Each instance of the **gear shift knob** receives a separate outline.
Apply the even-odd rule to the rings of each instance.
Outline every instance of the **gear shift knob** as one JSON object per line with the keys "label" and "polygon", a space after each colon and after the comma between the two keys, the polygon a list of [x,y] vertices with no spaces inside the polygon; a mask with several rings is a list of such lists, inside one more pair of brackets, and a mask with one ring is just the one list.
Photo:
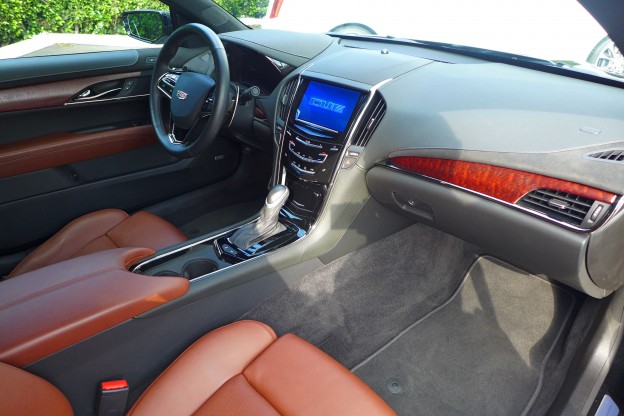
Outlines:
{"label": "gear shift knob", "polygon": [[260,214],[260,218],[255,222],[244,226],[238,229],[229,239],[232,244],[244,250],[261,241],[286,229],[279,221],[279,212],[289,198],[289,189],[283,185],[276,185],[270,190]]}
{"label": "gear shift knob", "polygon": [[[282,185],[276,185],[270,190],[261,213],[261,218],[265,213],[269,216],[277,215],[287,200],[289,196],[289,190],[286,186]],[[277,207],[277,213],[274,212]]]}

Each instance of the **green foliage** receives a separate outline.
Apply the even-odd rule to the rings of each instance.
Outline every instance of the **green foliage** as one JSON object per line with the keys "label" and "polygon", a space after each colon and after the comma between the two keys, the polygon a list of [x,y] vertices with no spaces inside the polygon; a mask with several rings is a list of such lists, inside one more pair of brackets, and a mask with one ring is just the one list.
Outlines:
{"label": "green foliage", "polygon": [[129,13],[127,18],[130,29],[129,29],[132,34],[140,39],[152,42],[157,40],[162,36],[163,32],[162,16],[156,12],[147,12],[143,11],[138,13]]}
{"label": "green foliage", "polygon": [[[148,9],[165,10],[166,6],[158,0],[0,0],[0,46],[14,43],[44,32],[53,33],[114,34],[125,34],[121,18],[122,12],[127,10]],[[236,17],[263,17],[266,12],[269,0],[214,0],[220,5]]]}
{"label": "green foliage", "polygon": [[245,17],[260,18],[264,16],[268,7],[269,0],[213,0],[235,17]]}
{"label": "green foliage", "polygon": [[56,33],[113,34],[125,34],[122,23],[121,18],[122,11],[140,9],[164,9],[166,6],[157,0],[16,0],[0,0],[0,45],[11,44],[43,32]]}

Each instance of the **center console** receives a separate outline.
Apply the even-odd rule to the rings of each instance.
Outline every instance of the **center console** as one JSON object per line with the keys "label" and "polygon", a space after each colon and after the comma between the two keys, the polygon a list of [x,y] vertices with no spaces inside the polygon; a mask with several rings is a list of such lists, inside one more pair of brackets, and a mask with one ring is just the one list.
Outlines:
{"label": "center console", "polygon": [[[370,106],[375,92],[367,85],[317,74],[312,75],[304,74],[289,81],[290,93],[282,95],[280,102],[282,119],[278,116],[276,131],[279,142],[274,181],[276,185],[271,192],[259,217],[256,221],[221,234],[197,241],[167,253],[151,258],[135,267],[134,272],[152,275],[180,275],[193,280],[206,277],[211,273],[276,250],[306,236],[322,213],[338,171],[352,168],[362,148],[352,145],[354,136],[366,131],[376,121],[370,116],[374,111]],[[274,195],[287,195],[276,209],[272,201]]]}

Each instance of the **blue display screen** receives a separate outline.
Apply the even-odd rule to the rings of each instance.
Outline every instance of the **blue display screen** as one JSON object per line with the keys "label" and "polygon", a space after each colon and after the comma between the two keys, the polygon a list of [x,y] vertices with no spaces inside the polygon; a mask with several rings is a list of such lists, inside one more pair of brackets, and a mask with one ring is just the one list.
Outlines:
{"label": "blue display screen", "polygon": [[322,127],[339,133],[343,132],[348,123],[361,95],[361,92],[312,81],[308,85],[298,109],[296,113],[296,120]]}

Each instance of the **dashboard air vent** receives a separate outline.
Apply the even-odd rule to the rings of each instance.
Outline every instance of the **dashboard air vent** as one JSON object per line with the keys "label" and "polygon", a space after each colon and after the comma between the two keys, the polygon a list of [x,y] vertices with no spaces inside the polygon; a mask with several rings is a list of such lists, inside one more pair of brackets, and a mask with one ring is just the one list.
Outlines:
{"label": "dashboard air vent", "polygon": [[279,119],[285,122],[287,117],[290,104],[294,96],[297,86],[298,78],[294,78],[287,83],[282,91],[278,104],[279,108],[278,113]]}
{"label": "dashboard air vent", "polygon": [[616,162],[624,162],[624,149],[613,149],[609,150],[587,154],[588,159],[589,158],[602,160]]}
{"label": "dashboard air vent", "polygon": [[386,104],[383,98],[378,94],[376,94],[369,107],[369,111],[365,114],[360,127],[356,133],[353,140],[353,145],[364,147],[366,146],[376,128],[382,119],[386,112]]}
{"label": "dashboard air vent", "polygon": [[[538,189],[528,193],[519,200],[518,205],[543,213],[552,218],[579,227],[586,225],[591,225],[599,220],[606,211],[606,207],[598,208],[602,204],[591,199],[560,191],[548,189]],[[591,211],[591,218],[588,217]]]}

